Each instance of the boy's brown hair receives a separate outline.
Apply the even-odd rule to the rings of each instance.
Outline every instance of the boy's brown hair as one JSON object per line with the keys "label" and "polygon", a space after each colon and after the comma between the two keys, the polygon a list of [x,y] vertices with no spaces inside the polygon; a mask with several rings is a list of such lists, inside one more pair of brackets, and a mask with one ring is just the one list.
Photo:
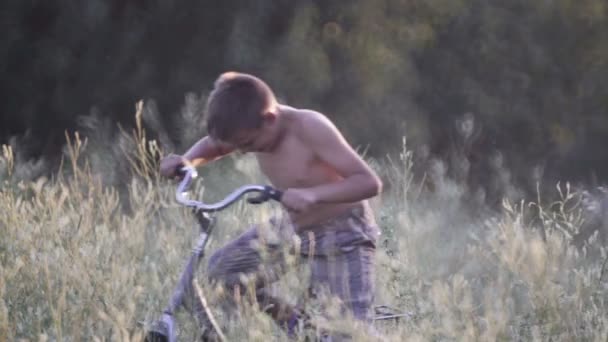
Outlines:
{"label": "boy's brown hair", "polygon": [[263,116],[268,110],[272,110],[276,105],[276,98],[269,86],[262,80],[252,75],[235,72],[227,72],[220,75],[214,84],[214,88],[208,98],[206,108],[206,121],[208,134],[214,138],[225,141],[231,138],[239,129],[256,129],[262,126]]}

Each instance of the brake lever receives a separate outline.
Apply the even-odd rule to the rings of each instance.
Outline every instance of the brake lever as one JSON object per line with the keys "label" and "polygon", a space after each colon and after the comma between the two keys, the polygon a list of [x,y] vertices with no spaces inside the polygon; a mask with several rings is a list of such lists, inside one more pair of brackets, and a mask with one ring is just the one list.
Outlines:
{"label": "brake lever", "polygon": [[274,201],[280,202],[283,194],[283,192],[274,188],[270,186],[265,186],[263,192],[256,196],[249,198],[247,198],[247,202],[251,204],[260,204],[266,202],[270,200],[276,200]]}

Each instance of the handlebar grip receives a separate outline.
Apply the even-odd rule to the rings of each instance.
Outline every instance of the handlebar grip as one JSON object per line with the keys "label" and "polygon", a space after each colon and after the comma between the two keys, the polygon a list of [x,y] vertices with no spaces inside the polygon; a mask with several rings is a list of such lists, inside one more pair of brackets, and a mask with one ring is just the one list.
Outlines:
{"label": "handlebar grip", "polygon": [[247,199],[248,203],[253,204],[260,204],[272,199],[273,200],[280,202],[283,194],[283,192],[274,188],[270,186],[265,186],[264,188],[264,192],[259,195],[252,198]]}
{"label": "handlebar grip", "polygon": [[269,198],[278,202],[280,202],[282,198],[283,194],[283,192],[270,186],[266,186],[265,189],[266,193],[267,193]]}
{"label": "handlebar grip", "polygon": [[186,173],[185,168],[184,170],[183,165],[179,165],[176,169],[175,174],[175,176],[181,179],[185,177]]}
{"label": "handlebar grip", "polygon": [[178,165],[175,172],[175,176],[179,179],[183,179],[190,173],[192,178],[196,178],[197,176],[198,175],[194,166],[186,164],[181,164],[179,165]]}

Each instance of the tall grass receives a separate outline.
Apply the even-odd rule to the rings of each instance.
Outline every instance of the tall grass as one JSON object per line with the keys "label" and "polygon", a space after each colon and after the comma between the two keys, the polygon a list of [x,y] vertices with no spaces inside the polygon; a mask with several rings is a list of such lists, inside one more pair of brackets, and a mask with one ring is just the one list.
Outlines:
{"label": "tall grass", "polygon": [[[496,340],[555,341],[605,341],[608,337],[606,250],[594,235],[578,249],[571,244],[572,237],[585,219],[578,194],[567,186],[557,186],[560,201],[543,204],[540,197],[533,202],[504,200],[502,209],[497,212],[472,199],[466,188],[444,177],[440,161],[424,180],[433,184],[433,192],[416,183],[411,173],[412,156],[404,142],[402,155],[384,160],[369,160],[387,183],[387,191],[372,201],[382,232],[377,260],[377,304],[388,304],[409,314],[399,321],[376,322],[376,329],[389,341],[492,341]],[[122,148],[93,144],[78,134],[67,134],[65,162],[52,178],[31,177],[11,146],[3,146],[0,173],[0,340],[121,341],[141,341],[145,330],[166,304],[196,234],[190,212],[174,204],[174,183],[158,178],[155,165],[162,152],[155,142],[147,139],[140,120],[143,109],[140,103],[138,125],[133,132],[122,131],[114,142]],[[208,168],[194,190],[195,194],[211,201],[223,196],[236,184],[265,181],[250,157],[242,156],[237,159],[228,159]],[[241,313],[230,320],[218,311],[217,317],[229,340],[286,340],[286,336],[266,317],[255,310],[256,304],[243,299]],[[218,225],[207,250],[213,251],[249,225],[267,219],[277,209],[276,204],[252,207],[240,204],[218,215]],[[305,291],[301,270],[293,270],[282,281],[278,290],[294,303]],[[198,329],[188,314],[178,314],[181,339],[194,341]],[[221,296],[207,287],[202,274],[199,280],[213,310]],[[323,323],[340,329],[355,325],[338,319]],[[370,336],[358,330],[354,340],[373,340]],[[324,317],[311,306],[318,323]],[[103,172],[115,172],[110,179]]]}

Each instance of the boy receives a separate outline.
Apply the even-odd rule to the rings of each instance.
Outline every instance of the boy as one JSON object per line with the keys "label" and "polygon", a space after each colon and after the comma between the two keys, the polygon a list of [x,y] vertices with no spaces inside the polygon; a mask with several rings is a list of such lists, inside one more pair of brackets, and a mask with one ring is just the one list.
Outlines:
{"label": "boy", "polygon": [[[324,287],[340,299],[355,318],[369,323],[373,294],[373,261],[378,230],[367,200],[381,192],[382,184],[378,177],[350,146],[329,119],[315,111],[294,108],[279,104],[268,85],[255,76],[228,71],[219,77],[208,99],[206,110],[208,135],[193,145],[183,156],[169,155],[161,161],[161,175],[174,178],[178,169],[186,162],[205,164],[235,151],[254,153],[261,170],[275,188],[284,191],[280,202],[285,209],[284,217],[273,219],[271,224],[283,237],[287,231],[296,235],[301,244],[294,249],[311,262],[311,288]],[[257,298],[269,314],[292,333],[297,317],[295,309],[283,304],[269,295],[264,284],[277,280],[283,270],[280,259],[281,246],[269,243],[261,237],[258,227],[254,227],[210,256],[208,270],[210,279],[221,284],[231,291],[244,291],[241,274],[251,275],[257,290]],[[253,246],[257,243],[268,249],[270,258],[262,258],[258,249]]]}

